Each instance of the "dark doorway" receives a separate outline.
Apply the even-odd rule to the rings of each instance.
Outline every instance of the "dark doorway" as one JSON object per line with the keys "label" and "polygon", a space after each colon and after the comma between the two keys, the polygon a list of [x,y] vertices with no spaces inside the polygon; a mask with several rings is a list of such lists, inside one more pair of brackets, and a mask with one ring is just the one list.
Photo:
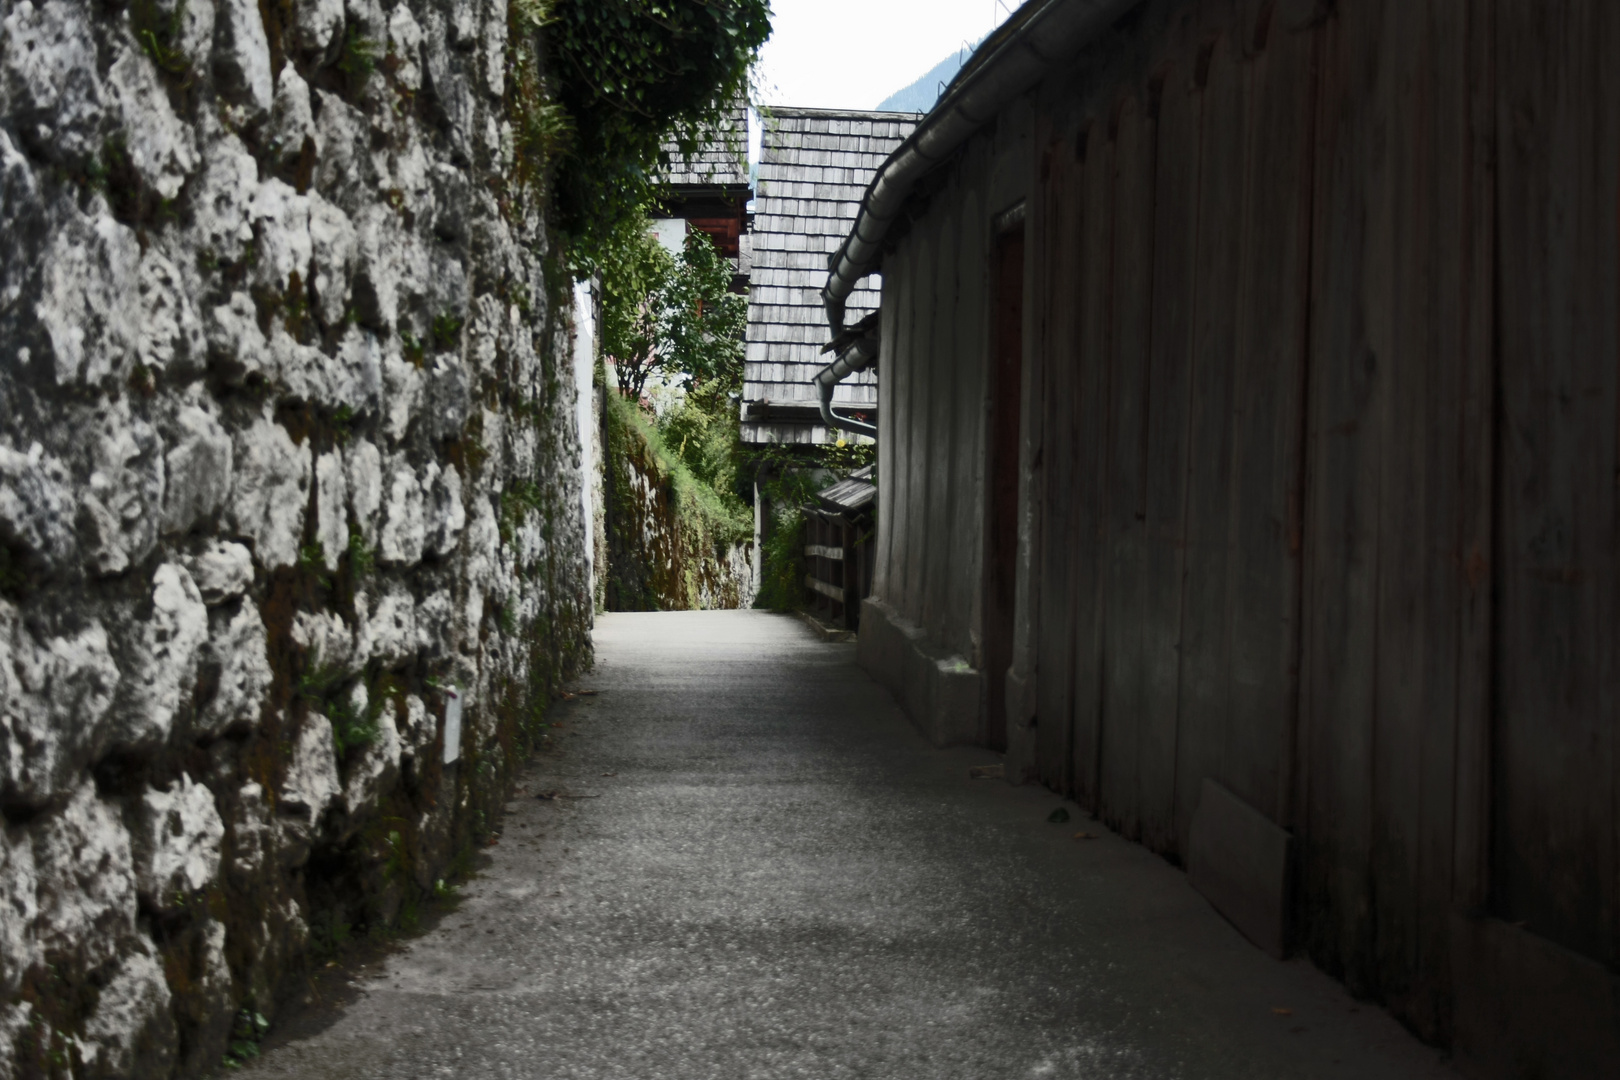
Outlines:
{"label": "dark doorway", "polygon": [[1022,221],[1000,231],[993,245],[991,273],[991,357],[988,394],[990,412],[987,447],[984,547],[983,663],[988,698],[986,742],[990,748],[1005,751],[1007,742],[1006,675],[1012,660],[1014,629],[1018,531],[1017,526],[1019,449],[1021,420],[1022,326],[1024,303],[1024,227]]}

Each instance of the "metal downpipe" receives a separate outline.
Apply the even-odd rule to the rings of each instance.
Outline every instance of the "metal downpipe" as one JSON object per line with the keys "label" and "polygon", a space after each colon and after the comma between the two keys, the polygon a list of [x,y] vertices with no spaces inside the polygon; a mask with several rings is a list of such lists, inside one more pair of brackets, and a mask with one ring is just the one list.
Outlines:
{"label": "metal downpipe", "polygon": [[878,356],[877,341],[864,336],[853,344],[832,363],[816,374],[812,380],[817,388],[819,405],[823,420],[831,427],[874,438],[879,434],[876,426],[842,416],[834,411],[832,398],[836,385],[850,375],[867,368]]}

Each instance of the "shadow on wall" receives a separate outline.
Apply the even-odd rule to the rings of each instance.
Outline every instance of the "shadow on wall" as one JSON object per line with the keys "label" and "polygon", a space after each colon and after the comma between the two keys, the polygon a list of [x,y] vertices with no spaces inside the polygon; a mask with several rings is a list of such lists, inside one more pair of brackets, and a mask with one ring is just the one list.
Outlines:
{"label": "shadow on wall", "polygon": [[752,521],[729,510],[715,493],[696,479],[667,447],[651,424],[620,394],[608,392],[603,412],[608,554],[606,605],[610,611],[692,610],[749,608],[754,600]]}

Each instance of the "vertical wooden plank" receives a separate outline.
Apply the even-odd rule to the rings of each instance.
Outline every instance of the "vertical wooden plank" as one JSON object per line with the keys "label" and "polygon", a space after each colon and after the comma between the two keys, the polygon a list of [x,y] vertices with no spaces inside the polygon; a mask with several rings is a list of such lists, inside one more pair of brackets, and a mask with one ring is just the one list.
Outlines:
{"label": "vertical wooden plank", "polygon": [[1270,13],[1238,27],[1251,35],[1246,125],[1232,402],[1231,512],[1228,537],[1228,712],[1221,776],[1228,789],[1285,827],[1297,702],[1303,410],[1307,318],[1314,93],[1312,87],[1314,36],[1272,25]]}
{"label": "vertical wooden plank", "polygon": [[1227,32],[1215,40],[1207,58],[1202,121],[1196,299],[1193,326],[1192,406],[1190,415],[1184,599],[1181,645],[1176,821],[1182,851],[1205,778],[1223,779],[1223,754],[1227,723],[1228,662],[1227,567],[1232,451],[1232,385],[1236,327],[1237,273],[1241,251],[1241,215],[1244,168],[1245,76],[1237,44]]}
{"label": "vertical wooden plank", "polygon": [[953,467],[961,508],[951,522],[949,576],[951,593],[949,621],[960,639],[954,647],[971,656],[970,635],[979,624],[976,602],[982,570],[982,530],[967,523],[980,521],[979,509],[985,497],[980,467],[984,416],[984,391],[989,344],[986,330],[988,253],[984,244],[989,225],[978,185],[982,172],[975,168],[975,181],[964,190],[956,228],[958,237],[959,297],[953,317],[954,335],[966,365],[958,372],[961,382],[955,397]]}
{"label": "vertical wooden plank", "polygon": [[1133,92],[1119,105],[1115,154],[1113,344],[1109,442],[1106,604],[1103,726],[1100,749],[1100,801],[1106,821],[1132,839],[1140,839],[1140,783],[1144,693],[1143,665],[1146,550],[1144,493],[1153,283],[1154,229],[1155,119]]}
{"label": "vertical wooden plank", "polygon": [[911,267],[907,245],[890,256],[883,278],[882,323],[879,365],[878,426],[877,453],[880,496],[877,501],[877,526],[872,551],[875,557],[872,590],[874,596],[890,601],[893,541],[896,528],[896,494],[900,489],[900,469],[905,457],[896,449],[904,446],[903,412],[898,408],[906,385],[905,352],[910,339],[909,298]]}
{"label": "vertical wooden plank", "polygon": [[1381,459],[1371,852],[1377,991],[1417,1031],[1438,1039],[1448,1027],[1449,916],[1458,676],[1456,631],[1462,580],[1458,478],[1465,315],[1464,251],[1468,144],[1466,8],[1427,2],[1388,6],[1385,18],[1383,109],[1394,123],[1388,148],[1392,192],[1390,273],[1376,298],[1391,311],[1384,452]]}
{"label": "vertical wooden plank", "polygon": [[1084,171],[1077,159],[1075,143],[1064,139],[1056,144],[1045,192],[1048,208],[1050,294],[1046,297],[1047,333],[1043,344],[1045,377],[1043,430],[1045,487],[1041,577],[1048,601],[1042,604],[1038,654],[1036,750],[1038,776],[1044,784],[1062,792],[1070,789],[1073,693],[1073,640],[1075,615],[1072,598],[1074,536],[1080,524],[1074,497],[1076,418],[1073,405],[1075,379],[1081,224],[1084,219]]}
{"label": "vertical wooden plank", "polygon": [[1307,492],[1300,698],[1301,858],[1299,913],[1304,944],[1319,966],[1344,978],[1354,993],[1369,994],[1377,988],[1369,873],[1376,638],[1377,549],[1390,312],[1377,299],[1391,272],[1389,190],[1383,56],[1388,40],[1379,3],[1344,6],[1321,30],[1314,184],[1309,378],[1307,394]]}
{"label": "vertical wooden plank", "polygon": [[930,373],[928,360],[932,353],[938,309],[936,291],[938,274],[934,230],[930,221],[917,229],[914,278],[917,284],[909,361],[909,385],[907,389],[908,437],[905,493],[908,533],[906,550],[896,553],[904,564],[905,582],[901,612],[910,621],[920,623],[924,601],[926,552],[928,544],[928,474],[930,453]]}
{"label": "vertical wooden plank", "polygon": [[1500,410],[1495,779],[1494,907],[1532,932],[1613,966],[1620,960],[1620,871],[1617,867],[1616,654],[1616,488],[1617,326],[1620,147],[1614,55],[1620,41],[1614,6],[1606,0],[1501,0],[1497,7],[1500,165],[1499,272]]}
{"label": "vertical wooden plank", "polygon": [[926,224],[936,242],[934,298],[930,318],[934,337],[927,357],[924,383],[929,419],[927,478],[927,540],[918,553],[923,572],[919,621],[938,642],[949,647],[958,628],[949,621],[951,588],[950,535],[973,507],[963,499],[962,477],[955,472],[957,441],[964,436],[955,425],[955,401],[957,393],[974,394],[977,386],[969,372],[982,370],[983,356],[970,353],[955,331],[955,314],[960,303],[959,280],[964,272],[957,261],[962,182],[960,178],[936,199]]}
{"label": "vertical wooden plank", "polygon": [[[1195,301],[1202,90],[1195,78],[1195,50],[1189,41],[1159,78],[1155,99],[1158,107],[1155,195],[1154,265],[1147,456],[1145,465],[1144,676],[1141,758],[1141,829],[1143,841],[1155,850],[1185,856],[1174,828],[1185,511],[1192,346],[1192,317]],[[1190,32],[1191,12],[1183,12],[1181,34]]]}
{"label": "vertical wooden plank", "polygon": [[1493,3],[1472,7],[1467,24],[1468,69],[1469,177],[1461,193],[1466,221],[1462,272],[1467,275],[1462,328],[1464,354],[1459,377],[1459,564],[1465,588],[1458,613],[1458,724],[1452,904],[1461,911],[1483,911],[1489,901],[1490,766],[1492,713],[1492,586],[1496,417],[1495,295],[1496,161],[1495,12]]}
{"label": "vertical wooden plank", "polygon": [[1080,319],[1074,409],[1077,437],[1073,499],[1079,519],[1072,543],[1075,628],[1072,660],[1074,675],[1072,770],[1075,798],[1090,809],[1097,810],[1102,723],[1103,617],[1102,579],[1107,537],[1107,470],[1112,338],[1114,146],[1106,117],[1100,117],[1092,124],[1085,161],[1086,211],[1081,230]]}

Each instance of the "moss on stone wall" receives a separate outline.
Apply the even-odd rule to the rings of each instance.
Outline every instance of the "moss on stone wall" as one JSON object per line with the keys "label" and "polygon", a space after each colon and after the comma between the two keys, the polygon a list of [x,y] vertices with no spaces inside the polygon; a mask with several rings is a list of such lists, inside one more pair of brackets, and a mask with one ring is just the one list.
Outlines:
{"label": "moss on stone wall", "polygon": [[611,610],[642,611],[748,607],[752,602],[752,521],[729,508],[718,494],[693,476],[634,404],[615,392],[608,392],[604,412],[605,471],[608,500],[608,554],[607,607]]}

